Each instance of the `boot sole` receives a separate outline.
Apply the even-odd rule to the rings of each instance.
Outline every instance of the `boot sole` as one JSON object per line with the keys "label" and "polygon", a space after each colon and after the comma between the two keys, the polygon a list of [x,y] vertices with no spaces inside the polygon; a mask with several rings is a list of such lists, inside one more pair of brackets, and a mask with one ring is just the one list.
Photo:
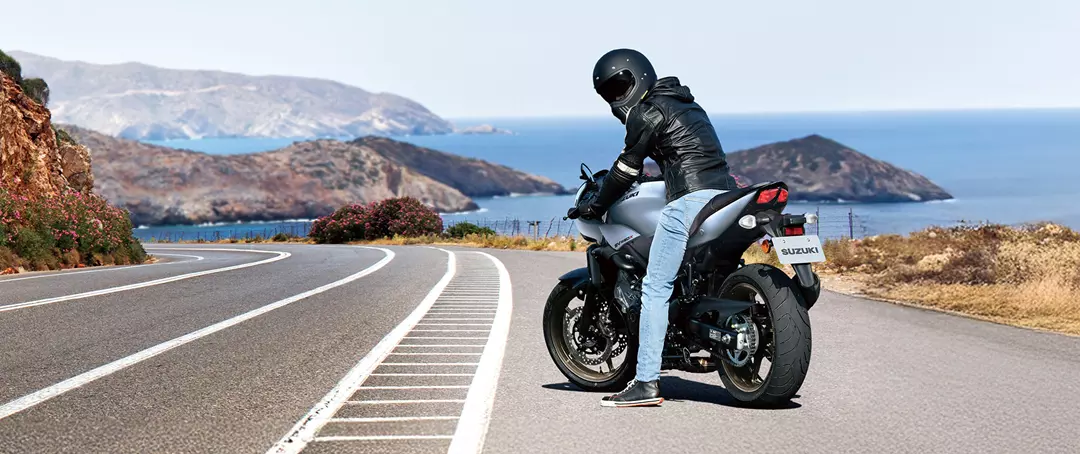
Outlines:
{"label": "boot sole", "polygon": [[601,401],[601,407],[630,407],[653,406],[662,404],[664,400],[662,397],[657,399],[652,399],[636,401],[619,402],[611,401]]}

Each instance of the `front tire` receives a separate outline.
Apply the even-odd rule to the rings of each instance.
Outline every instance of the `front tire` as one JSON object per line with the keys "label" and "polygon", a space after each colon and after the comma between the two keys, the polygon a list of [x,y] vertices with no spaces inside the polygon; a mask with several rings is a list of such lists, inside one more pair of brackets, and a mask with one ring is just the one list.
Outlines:
{"label": "front tire", "polygon": [[[636,373],[636,361],[637,347],[636,336],[631,336],[625,350],[625,359],[620,366],[604,373],[602,365],[600,371],[595,371],[572,353],[577,347],[568,343],[566,334],[567,320],[566,316],[569,312],[569,306],[577,297],[578,292],[565,283],[560,281],[553,289],[549,295],[545,308],[543,318],[544,337],[549,354],[557,367],[570,382],[587,391],[603,391],[610,392],[622,390]],[[608,367],[613,364],[608,362]]]}
{"label": "front tire", "polygon": [[[726,358],[721,359],[720,377],[726,389],[735,399],[744,402],[769,406],[781,406],[787,404],[800,388],[807,374],[811,356],[811,327],[807,310],[795,282],[778,268],[763,264],[753,264],[741,268],[730,275],[722,287],[720,297],[746,301],[758,301],[753,309],[763,322],[755,324],[760,331],[760,346],[754,357],[757,369],[753,360],[742,366],[737,366]],[[763,357],[771,362],[769,372],[763,377],[759,375]]]}

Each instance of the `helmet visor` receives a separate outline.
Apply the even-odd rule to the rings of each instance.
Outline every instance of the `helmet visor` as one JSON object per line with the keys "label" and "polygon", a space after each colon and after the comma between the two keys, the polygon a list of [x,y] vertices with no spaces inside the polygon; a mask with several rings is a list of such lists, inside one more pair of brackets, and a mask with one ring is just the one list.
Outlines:
{"label": "helmet visor", "polygon": [[596,90],[604,100],[609,103],[623,100],[633,90],[635,83],[635,79],[629,70],[623,70],[611,77],[600,86]]}

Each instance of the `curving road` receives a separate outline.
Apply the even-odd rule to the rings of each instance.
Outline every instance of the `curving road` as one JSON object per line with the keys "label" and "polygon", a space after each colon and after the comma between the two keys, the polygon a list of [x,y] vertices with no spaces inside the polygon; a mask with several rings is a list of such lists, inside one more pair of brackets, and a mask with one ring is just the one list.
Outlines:
{"label": "curving road", "polygon": [[1080,445],[1080,338],[1024,330],[828,293],[812,312],[814,351],[809,377],[792,407],[779,410],[740,409],[724,391],[716,375],[664,374],[662,385],[667,400],[661,408],[601,409],[598,394],[581,392],[567,383],[546,354],[540,321],[545,298],[558,275],[581,264],[582,254],[448,248],[285,245],[148,245],[163,263],[0,277],[0,452],[478,452],[677,452],[739,450],[781,452],[1078,452]]}

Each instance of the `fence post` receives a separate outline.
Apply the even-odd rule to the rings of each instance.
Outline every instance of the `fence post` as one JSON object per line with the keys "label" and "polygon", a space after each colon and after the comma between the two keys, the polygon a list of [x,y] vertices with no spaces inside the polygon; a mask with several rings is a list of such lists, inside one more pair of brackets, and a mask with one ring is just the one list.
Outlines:
{"label": "fence post", "polygon": [[849,214],[848,218],[849,224],[849,237],[850,239],[854,239],[853,228],[853,213],[852,208],[849,208]]}
{"label": "fence post", "polygon": [[819,236],[820,236],[820,227],[821,223],[820,212],[820,206],[818,206],[815,211],[816,219],[817,217],[817,222],[815,226],[815,234]]}

